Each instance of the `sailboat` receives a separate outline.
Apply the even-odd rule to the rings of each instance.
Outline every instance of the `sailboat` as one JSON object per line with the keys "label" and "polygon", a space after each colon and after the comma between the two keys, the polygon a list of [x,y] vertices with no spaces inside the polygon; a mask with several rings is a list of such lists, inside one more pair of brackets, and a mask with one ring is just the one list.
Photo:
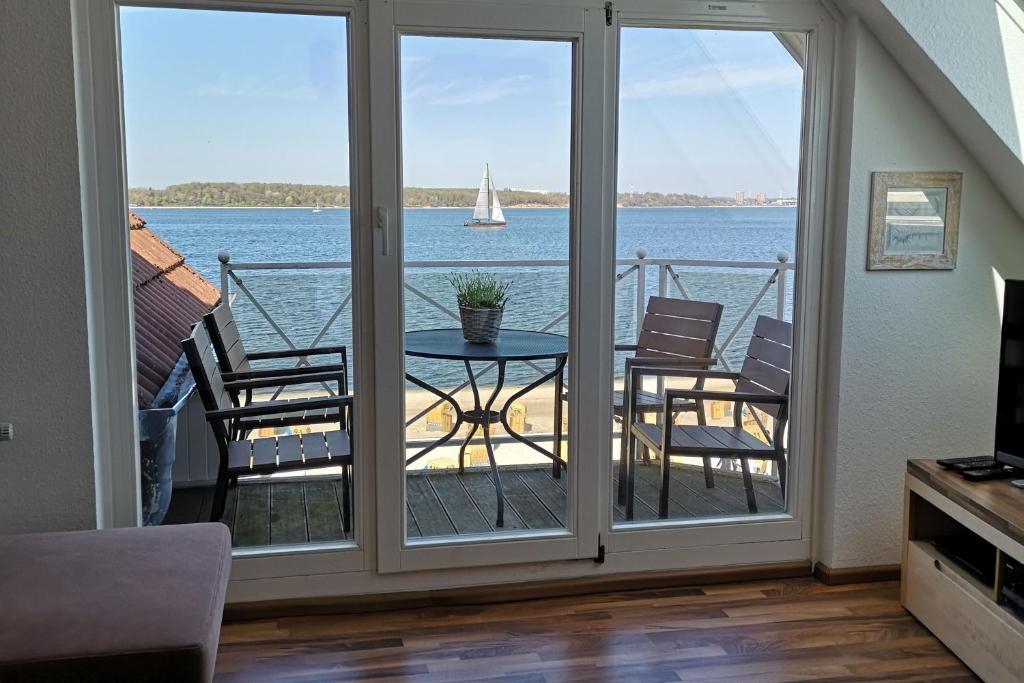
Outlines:
{"label": "sailboat", "polygon": [[465,221],[464,225],[469,227],[492,228],[505,227],[506,223],[499,199],[489,172],[489,164],[485,164],[485,168],[481,181],[472,219]]}
{"label": "sailboat", "polygon": [[315,206],[312,211],[314,213],[319,213],[321,212],[321,208],[318,199],[315,204]]}

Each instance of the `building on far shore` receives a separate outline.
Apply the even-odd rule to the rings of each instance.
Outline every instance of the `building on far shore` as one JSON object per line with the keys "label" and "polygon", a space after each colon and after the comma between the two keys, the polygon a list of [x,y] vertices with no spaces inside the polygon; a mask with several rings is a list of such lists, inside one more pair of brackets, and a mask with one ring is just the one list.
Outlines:
{"label": "building on far shore", "polygon": [[736,191],[734,194],[734,202],[737,204],[745,204],[745,191]]}

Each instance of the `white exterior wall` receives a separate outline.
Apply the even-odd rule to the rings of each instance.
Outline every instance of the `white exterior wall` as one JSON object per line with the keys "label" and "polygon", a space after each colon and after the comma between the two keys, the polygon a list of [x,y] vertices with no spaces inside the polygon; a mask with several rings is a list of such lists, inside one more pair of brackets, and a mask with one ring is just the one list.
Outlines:
{"label": "white exterior wall", "polygon": [[[830,340],[834,357],[827,397],[831,414],[819,493],[822,508],[817,540],[819,559],[834,568],[899,563],[905,459],[988,455],[992,453],[1000,315],[994,276],[1024,278],[1024,225],[976,161],[872,34],[854,19],[844,34],[844,65],[855,72],[854,80],[841,85],[849,102],[839,132],[848,148],[841,151],[833,274],[835,290],[830,312],[841,337]],[[871,272],[865,271],[871,171],[958,170],[964,175],[958,263],[955,271]]]}
{"label": "white exterior wall", "polygon": [[30,2],[0,2],[0,292],[4,302],[0,317],[0,422],[15,423],[15,440],[0,444],[0,533],[90,528],[96,523],[83,255],[70,12],[68,0],[34,0]]}

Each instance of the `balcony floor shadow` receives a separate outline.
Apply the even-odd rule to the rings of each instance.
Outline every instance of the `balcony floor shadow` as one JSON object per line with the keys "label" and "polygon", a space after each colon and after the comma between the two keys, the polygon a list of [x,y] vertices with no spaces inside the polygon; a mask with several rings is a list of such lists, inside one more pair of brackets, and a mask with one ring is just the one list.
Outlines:
{"label": "balcony floor shadow", "polygon": [[[312,476],[299,480],[244,482],[230,490],[223,521],[231,528],[235,547],[249,547],[334,542],[352,539],[351,533],[344,532],[339,477]],[[490,473],[484,468],[468,468],[463,476],[452,470],[409,471],[406,515],[410,538],[487,533],[494,530],[496,499]],[[505,531],[563,528],[566,520],[566,476],[556,480],[547,466],[518,466],[500,468],[505,498]],[[741,477],[736,473],[716,471],[714,488],[706,489],[701,467],[686,464],[672,464],[669,515],[674,520],[742,516],[748,514]],[[206,521],[212,500],[212,487],[176,489],[165,524]],[[638,464],[634,503],[634,521],[656,520],[660,483],[660,467],[656,464]],[[777,482],[755,475],[754,483],[759,513],[774,513],[785,509]],[[616,522],[624,521],[624,509],[616,504],[613,514]]]}

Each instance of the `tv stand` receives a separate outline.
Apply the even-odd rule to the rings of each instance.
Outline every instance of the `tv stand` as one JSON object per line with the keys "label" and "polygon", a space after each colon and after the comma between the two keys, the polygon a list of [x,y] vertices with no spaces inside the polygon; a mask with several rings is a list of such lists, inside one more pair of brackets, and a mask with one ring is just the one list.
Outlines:
{"label": "tv stand", "polygon": [[1024,563],[1024,490],[1014,488],[1005,480],[969,482],[937,465],[934,460],[908,460],[906,474],[901,599],[904,606],[980,677],[989,682],[1024,682],[1024,615],[1009,608],[1000,594],[1005,578],[1002,571],[1006,557]]}

